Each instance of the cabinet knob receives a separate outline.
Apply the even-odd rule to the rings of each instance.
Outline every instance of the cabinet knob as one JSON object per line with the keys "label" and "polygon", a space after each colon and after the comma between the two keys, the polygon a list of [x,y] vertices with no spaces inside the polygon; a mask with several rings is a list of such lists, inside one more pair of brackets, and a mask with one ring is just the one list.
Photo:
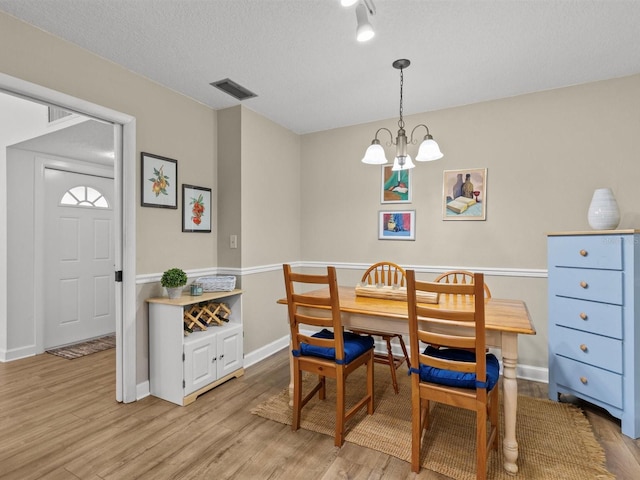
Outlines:
{"label": "cabinet knob", "polygon": [[588,351],[588,347],[584,344],[581,344],[579,348],[584,352],[586,353]]}
{"label": "cabinet knob", "polygon": [[586,250],[582,249],[583,250],[579,250],[581,251],[579,252],[581,256],[585,257],[589,254],[588,253]]}
{"label": "cabinet knob", "polygon": [[217,358],[215,357],[213,357],[211,361],[211,363],[212,363],[216,362]]}
{"label": "cabinet knob", "polygon": [[580,378],[581,383],[585,384],[585,386],[588,382],[587,378],[583,376],[581,377]]}
{"label": "cabinet knob", "polygon": [[584,281],[581,281],[580,284],[580,286],[584,289],[588,288],[588,283]]}
{"label": "cabinet knob", "polygon": [[581,311],[580,315],[579,315],[582,320],[587,320],[588,316],[586,313],[582,312]]}

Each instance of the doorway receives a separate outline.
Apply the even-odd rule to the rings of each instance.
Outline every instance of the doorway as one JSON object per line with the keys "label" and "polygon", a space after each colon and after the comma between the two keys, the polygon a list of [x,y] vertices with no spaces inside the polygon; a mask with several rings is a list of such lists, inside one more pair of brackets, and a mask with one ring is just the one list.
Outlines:
{"label": "doorway", "polygon": [[[136,156],[135,139],[136,131],[135,118],[125,114],[0,73],[0,91],[41,103],[55,106],[112,124],[115,138],[114,179],[114,220],[113,224],[114,254],[114,271],[119,273],[123,282],[114,283],[116,345],[116,400],[126,402],[136,401],[136,335],[135,246],[135,202]],[[0,260],[0,310],[7,310],[7,265]],[[7,361],[14,353],[7,346],[7,318],[0,317],[0,351]],[[6,259],[7,247],[6,230],[0,232],[0,252]],[[43,271],[35,269],[34,278],[42,278]],[[42,287],[36,284],[36,295],[42,295]],[[36,192],[35,202],[40,201],[42,193]],[[6,212],[6,204],[0,204],[0,210]],[[6,219],[6,214],[0,213],[0,220]],[[42,338],[36,338],[34,343],[42,342]],[[42,225],[37,225],[36,229],[42,229]]]}
{"label": "doorway", "polygon": [[48,234],[43,246],[45,266],[44,287],[44,348],[48,349],[77,343],[115,333],[113,221],[113,178],[79,173],[45,167],[44,176],[44,204],[45,230]]}

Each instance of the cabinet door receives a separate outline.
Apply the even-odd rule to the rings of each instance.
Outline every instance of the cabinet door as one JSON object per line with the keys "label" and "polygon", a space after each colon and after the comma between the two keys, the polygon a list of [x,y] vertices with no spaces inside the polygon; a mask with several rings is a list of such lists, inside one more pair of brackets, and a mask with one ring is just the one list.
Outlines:
{"label": "cabinet door", "polygon": [[222,331],[218,333],[218,353],[217,368],[218,378],[225,376],[243,367],[243,346],[242,325],[229,325]]}
{"label": "cabinet door", "polygon": [[193,341],[184,344],[184,394],[185,396],[195,391],[208,385],[217,379],[216,369],[217,357],[217,352],[216,335],[208,335]]}

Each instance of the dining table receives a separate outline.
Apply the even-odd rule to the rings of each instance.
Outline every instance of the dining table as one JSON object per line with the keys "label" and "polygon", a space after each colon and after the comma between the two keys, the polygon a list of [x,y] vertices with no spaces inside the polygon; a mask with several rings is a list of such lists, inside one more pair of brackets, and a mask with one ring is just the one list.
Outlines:
{"label": "dining table", "polygon": [[[517,387],[518,339],[519,335],[536,335],[535,329],[525,302],[517,299],[503,299],[490,297],[485,299],[485,323],[487,347],[500,349],[502,368],[502,376],[504,427],[503,449],[504,457],[504,467],[507,472],[513,474],[517,473],[518,444],[516,439]],[[373,330],[384,333],[409,335],[408,319],[408,309],[406,299],[386,298],[357,295],[355,286],[339,286],[339,297],[342,323],[345,330]],[[473,308],[472,302],[441,294],[437,303],[438,308],[463,310]],[[306,295],[328,296],[328,287],[304,293]],[[289,388],[291,399],[293,390],[293,365],[290,357],[291,378]],[[282,297],[276,303],[286,305],[288,300]]]}

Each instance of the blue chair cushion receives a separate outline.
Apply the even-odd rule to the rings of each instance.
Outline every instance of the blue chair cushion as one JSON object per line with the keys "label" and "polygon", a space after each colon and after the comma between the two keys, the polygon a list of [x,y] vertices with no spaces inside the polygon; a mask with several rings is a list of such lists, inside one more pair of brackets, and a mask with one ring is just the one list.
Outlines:
{"label": "blue chair cushion", "polygon": [[[347,364],[360,356],[364,353],[373,348],[374,344],[374,339],[370,336],[359,335],[349,332],[343,332],[344,346],[344,359],[343,363]],[[319,357],[335,361],[335,348],[321,347],[308,344],[301,342],[299,354],[309,356]],[[324,329],[312,335],[312,337],[327,339],[333,339],[335,335],[331,331]],[[292,354],[296,355],[295,350]]]}
{"label": "blue chair cushion", "polygon": [[[419,373],[421,381],[431,382],[454,387],[476,389],[476,374],[436,368],[420,364]],[[471,362],[475,361],[475,353],[465,350],[449,348],[438,349],[428,346],[423,353],[426,355],[438,358],[452,360],[467,362]],[[499,362],[495,355],[489,353],[486,356],[486,378],[487,390],[489,391],[497,384],[499,377]]]}

